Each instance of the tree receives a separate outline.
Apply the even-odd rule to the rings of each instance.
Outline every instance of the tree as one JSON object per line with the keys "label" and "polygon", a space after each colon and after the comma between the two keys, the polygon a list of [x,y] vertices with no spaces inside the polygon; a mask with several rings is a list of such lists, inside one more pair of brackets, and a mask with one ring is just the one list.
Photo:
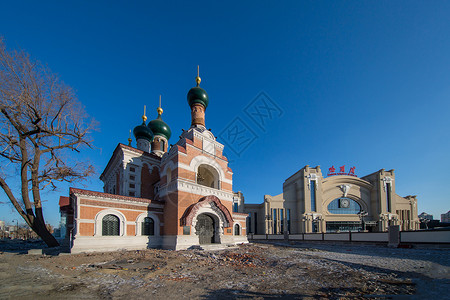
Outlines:
{"label": "tree", "polygon": [[46,226],[42,210],[41,191],[47,189],[56,189],[58,182],[72,182],[83,179],[92,174],[94,170],[93,166],[86,162],[78,162],[73,159],[73,151],[78,152],[81,148],[86,146],[92,149],[92,141],[89,136],[94,126],[94,120],[87,115],[83,107],[77,98],[72,88],[66,85],[42,63],[31,59],[29,54],[23,51],[8,51],[0,37],[0,175],[0,185],[12,204],[31,229],[36,232],[49,247],[59,246],[57,240],[51,235]]}

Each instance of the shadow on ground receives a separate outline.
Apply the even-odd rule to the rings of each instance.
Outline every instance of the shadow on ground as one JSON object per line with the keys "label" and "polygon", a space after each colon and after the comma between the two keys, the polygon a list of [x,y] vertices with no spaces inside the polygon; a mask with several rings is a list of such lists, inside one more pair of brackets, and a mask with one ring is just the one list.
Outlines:
{"label": "shadow on ground", "polygon": [[218,289],[216,290],[211,290],[205,295],[200,298],[203,299],[219,299],[223,300],[232,299],[302,299],[306,297],[315,299],[319,299],[321,297],[316,296],[297,294],[271,294],[256,292],[242,290],[230,289]]}
{"label": "shadow on ground", "polygon": [[32,249],[42,249],[42,253],[48,255],[58,255],[61,253],[69,253],[68,247],[62,246],[50,248],[41,240],[31,240],[9,239],[0,239],[0,252],[4,252],[20,254],[28,254],[28,251]]}

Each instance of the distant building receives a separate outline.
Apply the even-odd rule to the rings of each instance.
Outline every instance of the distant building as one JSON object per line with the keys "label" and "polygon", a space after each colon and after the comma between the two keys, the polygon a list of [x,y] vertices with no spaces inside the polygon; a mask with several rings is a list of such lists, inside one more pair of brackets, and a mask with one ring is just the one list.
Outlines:
{"label": "distant building", "polygon": [[448,213],[441,214],[441,222],[444,223],[450,223],[450,211],[446,212]]}
{"label": "distant building", "polygon": [[15,232],[17,230],[17,226],[15,225],[6,225],[5,227],[5,231],[10,232]]}
{"label": "distant building", "polygon": [[425,212],[422,212],[419,216],[418,214],[418,218],[421,219],[425,219],[431,221],[433,220],[433,215],[429,214]]}
{"label": "distant building", "polygon": [[294,234],[302,233],[321,232],[359,231],[365,229],[374,232],[387,231],[389,225],[399,225],[401,230],[419,230],[419,220],[417,214],[417,201],[416,196],[408,196],[402,197],[396,194],[395,187],[396,180],[394,170],[386,171],[382,169],[366,176],[359,178],[354,174],[354,166],[347,174],[343,165],[338,173],[334,167],[329,168],[328,176],[324,177],[319,166],[313,168],[306,166],[285,180],[283,187],[283,193],[275,196],[265,195],[263,204],[245,204],[245,212],[249,215],[247,226],[248,232],[256,234],[280,234],[287,232]]}
{"label": "distant building", "polygon": [[0,229],[1,231],[5,231],[5,221],[0,221]]}

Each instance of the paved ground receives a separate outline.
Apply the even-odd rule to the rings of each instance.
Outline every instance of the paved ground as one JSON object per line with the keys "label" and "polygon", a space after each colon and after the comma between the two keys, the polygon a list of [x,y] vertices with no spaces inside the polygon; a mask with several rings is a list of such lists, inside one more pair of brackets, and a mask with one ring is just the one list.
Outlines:
{"label": "paved ground", "polygon": [[122,299],[266,299],[280,298],[293,299],[450,299],[450,249],[393,249],[381,246],[314,244],[301,243],[294,245],[249,244],[232,249],[210,252],[197,250],[181,251],[154,250],[68,255],[32,255],[20,254],[28,248],[38,245],[19,245],[0,242],[0,299]]}

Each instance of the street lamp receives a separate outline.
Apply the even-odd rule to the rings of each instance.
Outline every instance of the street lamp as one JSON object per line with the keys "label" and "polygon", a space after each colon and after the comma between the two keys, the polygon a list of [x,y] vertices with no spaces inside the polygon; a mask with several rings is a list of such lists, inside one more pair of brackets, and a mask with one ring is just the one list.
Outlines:
{"label": "street lamp", "polygon": [[365,232],[365,228],[364,217],[367,216],[368,216],[368,212],[367,212],[363,210],[361,210],[358,214],[359,218],[360,218],[363,231],[364,232]]}

